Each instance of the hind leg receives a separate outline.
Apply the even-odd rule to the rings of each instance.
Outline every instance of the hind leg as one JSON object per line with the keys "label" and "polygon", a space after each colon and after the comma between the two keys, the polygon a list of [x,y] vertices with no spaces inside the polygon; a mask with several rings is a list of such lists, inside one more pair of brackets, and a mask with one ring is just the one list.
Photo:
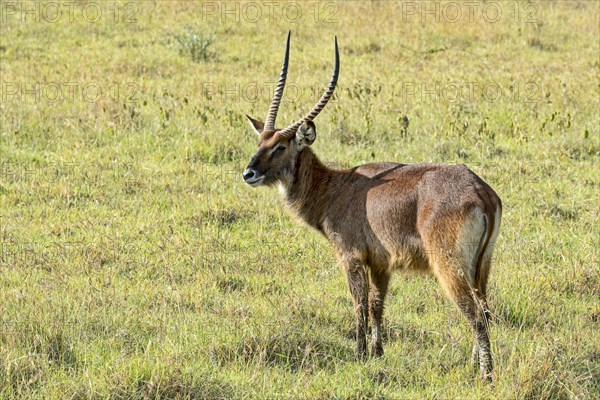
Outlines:
{"label": "hind leg", "polygon": [[[487,306],[484,298],[476,298],[479,296],[475,295],[476,319],[477,323],[481,322],[485,327],[486,333],[489,329],[489,325],[488,323],[489,319],[486,313],[487,311]],[[471,356],[471,364],[481,366],[480,361],[480,348],[479,344],[481,339],[478,332],[479,328],[473,330],[473,344]],[[469,321],[473,326],[473,324],[470,318]],[[489,354],[489,344],[487,348]],[[490,366],[491,364],[491,356],[490,358]],[[486,336],[490,336],[487,333]],[[487,339],[489,342],[489,337]]]}
{"label": "hind leg", "polygon": [[[489,259],[483,259],[479,272],[478,280],[475,284],[474,293],[477,304],[477,309],[479,313],[481,313],[483,321],[487,328],[489,329],[490,314],[487,302],[487,282],[491,263]],[[476,335],[474,335],[474,342],[472,351],[471,362],[472,364],[479,363],[479,352],[478,339]]]}
{"label": "hind leg", "polygon": [[479,349],[477,337],[474,334],[473,343],[471,357],[470,364],[475,365],[479,366]]}
{"label": "hind leg", "polygon": [[480,373],[483,380],[491,381],[493,367],[490,349],[490,344],[487,324],[485,320],[485,314],[482,307],[480,306],[476,292],[468,280],[467,274],[465,274],[460,261],[459,260],[438,260],[434,266],[434,270],[435,274],[446,293],[455,303],[465,316],[471,325],[475,342],[475,347],[473,351],[478,357]]}
{"label": "hind leg", "polygon": [[489,337],[488,326],[485,314],[477,303],[477,299],[474,299],[475,313],[475,319],[470,319],[471,324],[478,347],[479,363],[480,374],[483,380],[491,381],[492,377],[493,363],[492,365],[491,347]]}
{"label": "hind leg", "polygon": [[[478,311],[481,312],[486,329],[487,331],[489,328],[489,323],[491,319],[491,314],[488,307],[487,300],[487,288],[488,280],[491,268],[491,263],[492,255],[499,232],[501,216],[502,212],[500,207],[494,217],[493,230],[491,234],[490,240],[486,247],[482,248],[483,254],[480,264],[476,266],[477,270],[476,278],[474,283],[475,289],[475,297],[478,304]],[[473,351],[473,356],[476,360],[479,352],[478,340],[476,335],[474,342]]]}
{"label": "hind leg", "polygon": [[[489,323],[491,316],[488,306],[487,299],[487,287],[489,274],[491,267],[491,260],[489,257],[485,257],[482,261],[481,267],[480,268],[479,279],[477,283],[477,288],[478,300],[481,306],[486,323]],[[493,248],[489,247],[493,250]]]}

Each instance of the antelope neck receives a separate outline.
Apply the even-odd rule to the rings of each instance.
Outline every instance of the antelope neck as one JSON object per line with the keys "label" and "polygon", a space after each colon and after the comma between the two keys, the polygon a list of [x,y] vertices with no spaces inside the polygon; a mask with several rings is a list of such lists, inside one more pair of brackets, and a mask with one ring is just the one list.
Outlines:
{"label": "antelope neck", "polygon": [[285,186],[285,199],[287,204],[309,225],[322,232],[322,226],[327,210],[327,205],[331,203],[329,187],[332,183],[341,172],[327,168],[318,158],[310,148],[305,148],[299,155],[290,180]]}

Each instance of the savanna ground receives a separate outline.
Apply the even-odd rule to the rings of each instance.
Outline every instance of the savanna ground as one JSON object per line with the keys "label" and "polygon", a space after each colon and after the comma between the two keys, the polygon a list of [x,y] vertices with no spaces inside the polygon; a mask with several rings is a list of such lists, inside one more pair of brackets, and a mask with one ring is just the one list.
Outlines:
{"label": "savanna ground", "polygon": [[[344,2],[260,3],[175,1],[47,3],[1,1],[0,59],[1,115],[0,398],[159,398],[414,399],[591,399],[600,397],[600,279],[598,250],[600,231],[599,35],[600,3],[594,1],[552,2]],[[386,304],[384,357],[362,363],[354,361],[353,309],[343,273],[325,239],[288,216],[275,189],[253,189],[242,183],[241,172],[257,146],[244,114],[264,119],[279,70],[288,28],[293,32],[288,83],[278,121],[289,124],[313,105],[330,76],[333,63],[333,35],[339,35],[342,66],[336,97],[316,120],[318,136],[313,148],[324,161],[339,167],[374,161],[465,163],[494,187],[504,202],[503,226],[496,249],[489,293],[493,321],[491,331],[496,385],[483,386],[470,362],[471,329],[431,277],[396,275]]]}

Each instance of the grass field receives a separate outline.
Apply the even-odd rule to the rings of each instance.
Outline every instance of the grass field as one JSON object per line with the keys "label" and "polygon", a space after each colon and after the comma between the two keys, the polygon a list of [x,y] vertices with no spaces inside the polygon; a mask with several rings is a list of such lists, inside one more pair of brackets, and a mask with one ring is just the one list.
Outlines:
{"label": "grass field", "polygon": [[[382,1],[266,3],[173,1],[114,2],[0,2],[0,43],[0,219],[0,398],[226,399],[600,399],[600,108],[600,3],[592,1],[520,2],[392,2]],[[386,305],[384,358],[354,361],[353,308],[345,279],[326,240],[289,216],[275,189],[253,189],[243,183],[241,173],[257,146],[244,114],[264,119],[278,74],[288,28],[293,32],[288,84],[278,119],[280,125],[292,122],[315,103],[333,68],[333,35],[339,36],[342,71],[335,98],[315,121],[319,135],[312,149],[330,165],[340,167],[375,161],[465,163],[495,189],[504,203],[503,224],[496,249],[489,293],[495,386],[482,385],[470,363],[471,329],[430,276],[395,275]]]}

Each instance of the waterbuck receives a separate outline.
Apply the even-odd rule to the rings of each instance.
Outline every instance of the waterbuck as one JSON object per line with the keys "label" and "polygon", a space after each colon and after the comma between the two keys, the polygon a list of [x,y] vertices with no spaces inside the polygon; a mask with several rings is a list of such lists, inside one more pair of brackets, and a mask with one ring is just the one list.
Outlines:
{"label": "waterbuck", "polygon": [[275,122],[287,75],[290,41],[288,34],[283,64],[272,102],[264,123],[246,116],[259,137],[259,148],[242,174],[244,181],[253,187],[279,185],[286,204],[304,221],[324,235],[332,244],[345,271],[356,312],[357,358],[364,359],[367,355],[367,336],[369,314],[372,322],[372,356],[383,355],[381,328],[384,302],[391,274],[395,270],[416,270],[432,272],[437,278],[448,297],[453,300],[469,321],[474,334],[473,363],[478,361],[482,379],[491,381],[492,363],[487,323],[486,289],[494,245],[500,228],[501,200],[490,186],[464,165],[372,163],[345,170],[330,169],[320,161],[310,147],[316,139],[316,129],[313,120],[323,109],[333,94],[338,78],[340,66],[337,36],[335,40],[335,65],[332,79],[317,105],[300,120],[283,129],[275,128]]}

